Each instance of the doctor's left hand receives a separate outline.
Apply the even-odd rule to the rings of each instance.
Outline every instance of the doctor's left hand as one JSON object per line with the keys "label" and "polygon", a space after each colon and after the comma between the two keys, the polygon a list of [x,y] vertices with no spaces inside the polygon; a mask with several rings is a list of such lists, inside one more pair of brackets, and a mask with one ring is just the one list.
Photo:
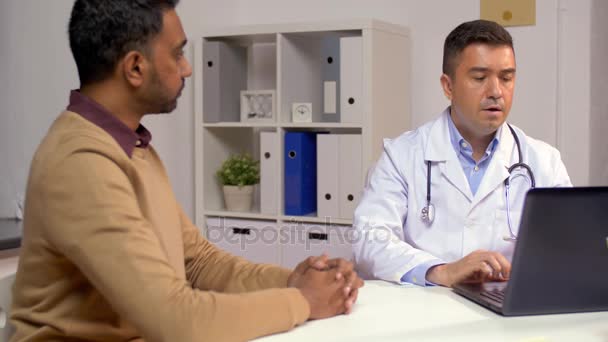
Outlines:
{"label": "doctor's left hand", "polygon": [[358,289],[364,285],[363,281],[354,270],[353,263],[344,259],[340,258],[329,259],[325,253],[317,257],[309,257],[298,265],[289,277],[288,282],[288,286],[292,284],[310,268],[320,271],[327,271],[332,270],[336,271],[335,281],[337,282],[344,281],[343,291],[345,296],[349,296],[345,303],[346,307],[346,314],[350,313],[358,297]]}

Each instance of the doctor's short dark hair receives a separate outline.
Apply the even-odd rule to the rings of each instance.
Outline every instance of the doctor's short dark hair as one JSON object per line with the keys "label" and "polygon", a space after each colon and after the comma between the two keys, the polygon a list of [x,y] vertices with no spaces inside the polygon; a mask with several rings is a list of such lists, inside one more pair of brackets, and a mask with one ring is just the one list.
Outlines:
{"label": "doctor's short dark hair", "polygon": [[456,27],[446,38],[444,45],[443,62],[443,73],[452,77],[457,65],[457,60],[464,49],[471,44],[480,43],[495,46],[509,46],[513,50],[513,42],[510,33],[503,27],[496,22],[485,20],[475,20],[473,21],[465,22]]}
{"label": "doctor's short dark hair", "polygon": [[179,0],[76,0],[73,6],[68,28],[70,47],[78,70],[81,86],[106,79],[114,70],[119,60],[129,52],[135,50],[149,56],[148,42],[162,31],[163,15],[165,11],[175,8]]}

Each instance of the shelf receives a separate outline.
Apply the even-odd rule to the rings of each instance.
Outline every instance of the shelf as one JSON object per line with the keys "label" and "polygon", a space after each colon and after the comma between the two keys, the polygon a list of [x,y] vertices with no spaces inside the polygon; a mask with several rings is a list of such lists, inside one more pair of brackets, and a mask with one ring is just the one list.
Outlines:
{"label": "shelf", "polygon": [[333,218],[329,220],[323,217],[311,216],[286,216],[284,215],[279,218],[283,221],[288,222],[319,223],[327,223],[335,225],[352,225],[352,219],[345,219]]}
{"label": "shelf", "polygon": [[217,123],[203,123],[203,127],[210,128],[275,128],[279,127],[288,128],[329,128],[360,129],[364,128],[362,124],[348,123],[326,122],[300,123],[283,123],[281,124],[265,122],[219,122]]}
{"label": "shelf", "polygon": [[257,212],[245,212],[223,211],[205,211],[203,215],[207,216],[241,218],[247,219],[270,220],[280,220],[289,223],[293,222],[298,223],[298,222],[307,223],[327,223],[335,225],[352,225],[352,219],[342,219],[334,218],[328,221],[324,218],[313,216],[294,216],[284,215],[280,216],[268,214],[264,214]]}
{"label": "shelf", "polygon": [[363,126],[360,124],[349,123],[329,122],[315,122],[311,123],[284,123],[279,126],[286,128],[357,128],[361,129]]}
{"label": "shelf", "polygon": [[[384,139],[394,137],[410,129],[409,34],[407,28],[371,19],[214,28],[195,41],[194,76],[194,110],[195,122],[194,133],[196,223],[202,227],[206,226],[206,219],[212,217],[258,221],[277,225],[278,229],[304,226],[313,229],[335,226],[339,228],[352,227],[354,209],[364,187],[366,174],[382,154]],[[285,137],[292,132],[308,132],[333,137],[331,141],[322,138],[322,150],[328,150],[325,164],[330,166],[319,171],[318,165],[308,171],[324,174],[321,188],[336,193],[334,199],[350,199],[338,203],[338,211],[332,210],[336,217],[325,217],[327,205],[322,207],[320,213],[300,216],[284,214],[285,190],[290,181],[285,175],[285,161],[288,157]],[[225,210],[222,188],[215,175],[225,159],[236,153],[247,153],[264,165],[265,183],[254,190],[253,207],[249,212],[234,212]],[[275,90],[273,121],[241,121],[241,94],[243,90]],[[311,122],[292,122],[293,103],[311,103]],[[287,249],[280,256],[298,260],[305,255],[294,258]],[[340,177],[340,167],[349,170],[349,177]],[[275,214],[263,214],[260,209],[263,202],[265,211]],[[247,256],[255,257],[256,252],[249,251]],[[356,143],[347,139],[357,136]]]}
{"label": "shelf", "polygon": [[236,27],[207,27],[203,28],[204,36],[211,38],[218,38],[233,37],[237,39],[253,38],[264,41],[270,39],[267,32],[292,33],[304,32],[305,33],[323,31],[335,31],[354,30],[371,29],[404,36],[409,36],[409,29],[393,24],[373,19],[360,18],[348,19],[350,20],[305,22],[284,24],[265,24],[251,25]]}
{"label": "shelf", "polygon": [[205,211],[203,215],[210,216],[224,217],[241,218],[249,219],[272,220],[277,220],[277,216],[275,215],[264,214],[257,212],[245,212],[223,211]]}
{"label": "shelf", "polygon": [[231,128],[252,127],[261,127],[276,128],[277,124],[273,122],[220,122],[216,123],[203,123],[203,127],[224,128]]}

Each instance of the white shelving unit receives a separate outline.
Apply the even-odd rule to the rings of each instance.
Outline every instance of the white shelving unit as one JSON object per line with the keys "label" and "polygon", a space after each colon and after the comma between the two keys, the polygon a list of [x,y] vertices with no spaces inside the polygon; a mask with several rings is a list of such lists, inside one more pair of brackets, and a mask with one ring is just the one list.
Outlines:
{"label": "white shelving unit", "polygon": [[[213,241],[233,252],[257,261],[273,262],[292,268],[295,257],[325,251],[332,255],[348,257],[348,245],[341,241],[337,245],[331,240],[338,234],[338,241],[349,233],[353,218],[319,217],[314,213],[303,216],[286,215],[284,209],[284,137],[287,132],[297,131],[322,132],[333,134],[356,134],[361,136],[361,148],[352,152],[360,156],[361,165],[359,193],[363,188],[367,171],[380,156],[383,138],[393,137],[410,128],[409,73],[409,34],[406,28],[371,19],[333,22],[235,27],[209,30],[195,40],[194,74],[195,96],[194,112],[195,118],[195,222],[212,241],[206,227],[210,221],[223,226],[216,229],[233,230],[221,238],[226,240],[234,231],[242,235],[231,241]],[[250,212],[231,212],[224,209],[222,188],[214,175],[222,162],[233,153],[246,152],[260,160],[260,132],[276,132],[274,140],[280,156],[275,180],[278,188],[276,214],[260,213],[259,188],[254,199],[254,209]],[[349,105],[341,95],[337,102],[337,114],[323,114],[324,102],[323,83],[327,78],[326,70],[330,53],[340,63],[344,63],[346,56],[339,56],[341,40],[345,37],[361,37],[360,73],[347,79],[362,79],[360,98],[355,101],[360,113],[346,122],[345,108]],[[274,122],[240,122],[240,109],[234,104],[240,101],[239,90],[270,90],[276,90]],[[258,255],[265,249],[257,245],[259,241],[246,241],[251,234],[275,229],[279,236],[293,236],[296,230],[306,241],[283,241],[279,238],[265,242],[267,257]],[[291,121],[291,109],[294,102],[312,102],[312,123],[295,123]],[[236,227],[251,222],[252,230]],[[249,251],[246,245],[255,243],[255,252]],[[311,244],[308,238],[319,240]],[[340,88],[342,79],[336,79]]]}

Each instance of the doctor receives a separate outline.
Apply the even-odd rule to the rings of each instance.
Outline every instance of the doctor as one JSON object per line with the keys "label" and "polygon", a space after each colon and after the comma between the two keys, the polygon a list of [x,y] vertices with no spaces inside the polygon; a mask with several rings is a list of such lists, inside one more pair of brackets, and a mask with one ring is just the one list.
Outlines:
{"label": "doctor", "polygon": [[[572,186],[558,150],[543,142],[529,137],[520,129],[505,122],[511,108],[516,76],[516,66],[512,38],[504,28],[493,22],[478,20],[459,25],[447,37],[444,44],[443,73],[440,80],[445,95],[452,103],[436,120],[384,143],[384,151],[371,175],[361,201],[355,212],[354,224],[357,235],[354,245],[357,270],[366,277],[422,285],[437,284],[447,286],[464,281],[505,280],[509,275],[519,219],[525,194],[534,182],[537,187]],[[510,184],[507,194],[505,182],[507,178]]]}

